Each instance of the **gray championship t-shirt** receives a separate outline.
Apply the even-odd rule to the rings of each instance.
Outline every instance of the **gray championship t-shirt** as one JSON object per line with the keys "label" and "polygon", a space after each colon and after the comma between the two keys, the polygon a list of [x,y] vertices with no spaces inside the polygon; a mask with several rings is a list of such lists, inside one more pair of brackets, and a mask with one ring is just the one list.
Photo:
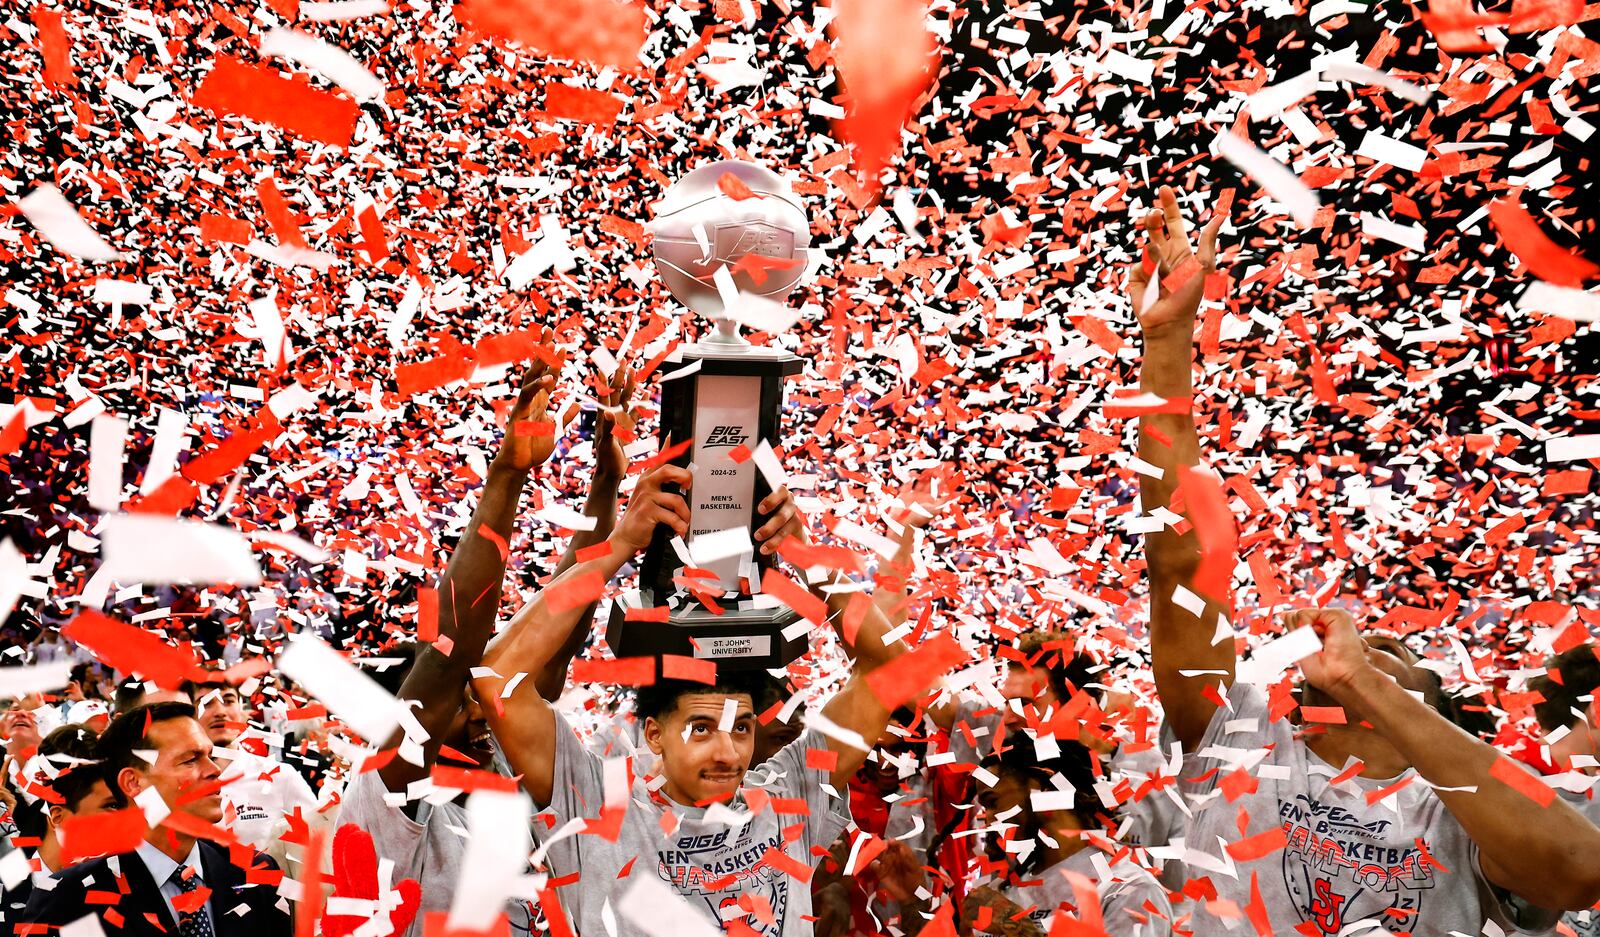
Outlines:
{"label": "gray championship t-shirt", "polygon": [[997,890],[1002,896],[1029,911],[1029,917],[1045,935],[1050,933],[1058,910],[1081,916],[1076,891],[1065,873],[1070,872],[1085,876],[1096,887],[1105,930],[1109,937],[1170,937],[1172,913],[1165,888],[1148,871],[1128,861],[1109,864],[1109,857],[1090,846],[1032,877],[1022,887],[1009,882]]}
{"label": "gray championship t-shirt", "polygon": [[[455,893],[466,848],[467,815],[464,808],[450,801],[436,805],[418,801],[415,820],[398,805],[392,805],[384,799],[388,792],[377,770],[355,774],[346,785],[338,815],[338,825],[354,824],[371,834],[378,859],[391,859],[395,866],[391,882],[415,878],[421,887],[420,910],[403,937],[422,937],[424,917],[430,912],[448,912]],[[532,934],[531,907],[524,901],[514,901],[505,908],[513,935]]]}
{"label": "gray championship t-shirt", "polygon": [[[827,748],[825,736],[809,729],[766,762],[747,773],[744,790],[727,806],[749,821],[733,825],[706,818],[709,808],[685,807],[649,791],[643,778],[634,779],[616,843],[594,834],[580,833],[557,839],[547,853],[552,881],[577,878],[560,886],[556,894],[576,934],[624,937],[655,937],[616,910],[615,903],[628,889],[626,878],[651,874],[672,887],[689,905],[720,929],[723,921],[738,919],[764,937],[805,937],[813,932],[810,884],[793,878],[781,865],[815,866],[817,850],[826,850],[849,821],[844,803],[823,791],[828,773],[806,767],[807,750]],[[567,720],[557,712],[556,749],[551,805],[534,822],[535,837],[552,836],[573,818],[598,818],[604,803],[603,760],[584,748]],[[773,924],[737,906],[745,894],[771,904]],[[760,787],[771,800],[752,813],[745,791]],[[779,849],[788,859],[769,860],[772,849]],[[674,830],[669,812],[679,818]],[[614,918],[614,932],[604,921]]]}
{"label": "gray championship t-shirt", "polygon": [[[1222,898],[1244,908],[1251,902],[1251,881],[1257,880],[1273,934],[1289,934],[1308,924],[1325,935],[1336,935],[1365,920],[1391,932],[1423,937],[1447,937],[1452,932],[1477,935],[1489,919],[1506,931],[1546,915],[1538,909],[1521,908],[1487,882],[1480,869],[1479,851],[1441,800],[1413,771],[1385,780],[1356,777],[1331,785],[1343,766],[1328,766],[1295,737],[1295,725],[1269,717],[1267,696],[1254,685],[1235,683],[1229,693],[1230,707],[1217,709],[1196,752],[1187,756],[1178,780],[1194,814],[1185,838],[1187,849],[1208,854],[1219,866],[1227,856],[1218,840],[1231,844],[1282,828],[1287,844],[1256,859],[1237,861],[1237,877],[1189,863],[1188,879],[1208,877]],[[1227,802],[1218,783],[1242,763],[1257,782],[1257,789]],[[1196,904],[1191,919],[1197,937],[1234,934],[1225,921]],[[1409,779],[1409,784],[1371,805],[1366,796]],[[1175,740],[1169,726],[1162,726],[1163,747]],[[1240,817],[1249,818],[1241,836]]]}

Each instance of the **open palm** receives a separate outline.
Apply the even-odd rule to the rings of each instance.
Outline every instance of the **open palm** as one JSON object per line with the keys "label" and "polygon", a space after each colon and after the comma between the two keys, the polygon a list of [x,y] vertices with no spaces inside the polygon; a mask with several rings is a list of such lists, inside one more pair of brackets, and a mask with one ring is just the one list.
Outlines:
{"label": "open palm", "polygon": [[[1144,258],[1133,265],[1128,288],[1134,311],[1143,332],[1150,336],[1175,328],[1192,328],[1193,318],[1204,292],[1205,274],[1215,271],[1217,233],[1225,217],[1218,212],[1202,230],[1198,254],[1193,247],[1174,192],[1168,185],[1160,189],[1160,209],[1147,215],[1143,223],[1149,242]],[[1181,272],[1175,289],[1169,289],[1168,277],[1175,272]]]}

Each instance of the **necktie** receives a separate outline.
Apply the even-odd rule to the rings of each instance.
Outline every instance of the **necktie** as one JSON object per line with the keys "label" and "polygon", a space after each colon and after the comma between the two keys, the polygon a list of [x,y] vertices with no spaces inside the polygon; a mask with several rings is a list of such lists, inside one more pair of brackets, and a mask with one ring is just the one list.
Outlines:
{"label": "necktie", "polygon": [[[203,906],[191,912],[178,912],[179,931],[180,937],[214,937],[214,933]],[[185,893],[192,893],[202,885],[199,874],[184,876],[185,867],[180,867],[172,873],[170,881]]]}

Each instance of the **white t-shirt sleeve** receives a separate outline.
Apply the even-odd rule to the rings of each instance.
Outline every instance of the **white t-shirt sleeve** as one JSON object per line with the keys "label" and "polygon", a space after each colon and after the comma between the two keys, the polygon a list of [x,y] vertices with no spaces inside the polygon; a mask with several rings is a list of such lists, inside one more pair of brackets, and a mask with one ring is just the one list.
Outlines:
{"label": "white t-shirt sleeve", "polygon": [[555,711],[555,754],[553,769],[551,802],[544,808],[557,818],[557,826],[572,818],[587,818],[598,817],[603,804],[604,790],[602,759],[584,747],[574,729],[561,713]]}

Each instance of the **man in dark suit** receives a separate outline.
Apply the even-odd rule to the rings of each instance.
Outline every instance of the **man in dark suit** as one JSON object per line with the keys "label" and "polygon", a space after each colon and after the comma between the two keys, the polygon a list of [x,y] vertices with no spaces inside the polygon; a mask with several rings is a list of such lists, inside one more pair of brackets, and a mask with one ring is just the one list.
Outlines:
{"label": "man in dark suit", "polygon": [[[287,937],[293,932],[287,904],[276,896],[277,868],[271,859],[246,847],[224,848],[181,831],[215,826],[223,814],[217,781],[221,770],[211,757],[212,744],[187,703],[162,702],[136,707],[111,722],[96,747],[118,808],[149,807],[157,795],[182,822],[151,827],[136,850],[82,863],[59,874],[51,888],[36,886],[22,917],[25,922],[49,925],[48,934],[91,913],[98,916],[109,934],[133,937]],[[110,905],[86,902],[87,892],[121,894],[120,900]]]}

